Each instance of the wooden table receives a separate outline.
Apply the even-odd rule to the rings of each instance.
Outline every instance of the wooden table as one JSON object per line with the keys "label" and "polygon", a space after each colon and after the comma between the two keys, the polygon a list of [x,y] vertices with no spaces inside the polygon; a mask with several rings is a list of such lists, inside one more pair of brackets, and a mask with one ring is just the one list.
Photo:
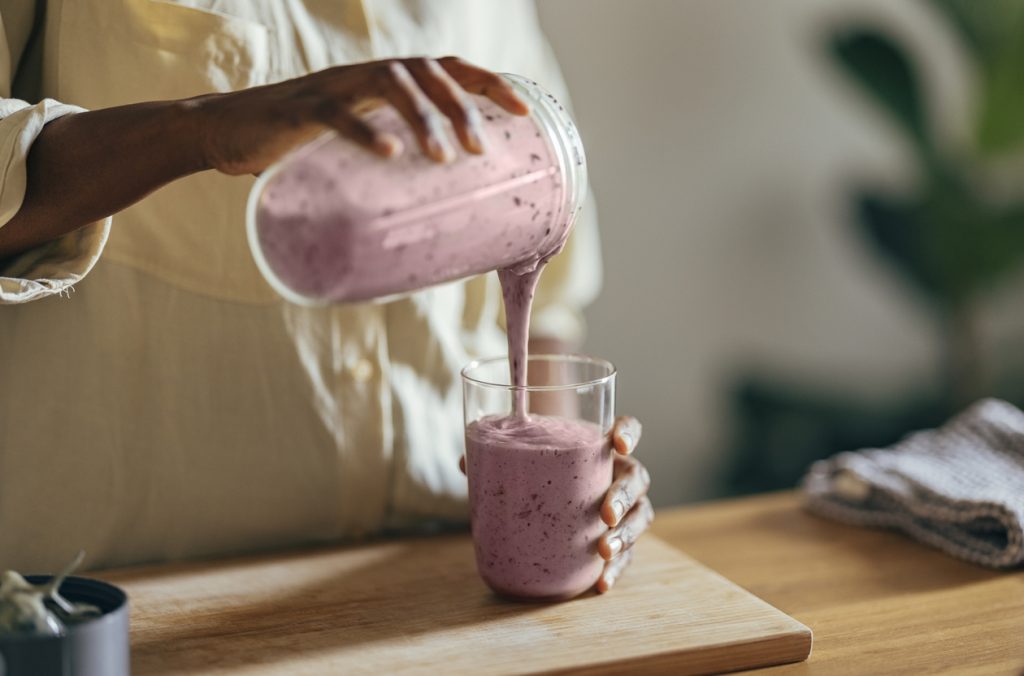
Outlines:
{"label": "wooden table", "polygon": [[661,511],[653,528],[660,537],[812,628],[815,646],[808,662],[772,669],[789,673],[854,674],[1024,674],[1024,572],[1000,573],[963,563],[893,533],[844,526],[801,512],[796,495],[783,493]]}
{"label": "wooden table", "polygon": [[[1024,572],[999,573],[962,563],[893,533],[848,527],[811,516],[800,509],[796,494],[783,493],[660,511],[653,530],[662,539],[813,629],[815,646],[808,661],[775,669],[801,673],[840,674],[1024,674]],[[414,637],[425,627],[436,634],[435,610],[452,606],[468,595],[463,586],[438,583],[395,597],[395,585],[408,585],[407,578],[458,576],[476,581],[467,540],[463,537],[402,541],[367,548],[302,551],[222,562],[182,564],[109,572],[109,577],[146,601],[133,609],[133,650],[143,673],[189,673],[195,665],[220,664],[220,673],[254,673],[256,652],[273,650],[280,668],[291,656],[305,664],[310,639],[357,614],[361,628],[360,599],[397,598],[398,605],[380,614],[387,623],[399,623],[389,635]],[[298,579],[303,596],[294,604],[244,591],[253,570],[264,589],[280,589]],[[306,644],[265,645],[282,621],[300,628]],[[496,612],[527,612],[486,603],[463,619],[486,625]],[[425,573],[422,561],[439,561],[446,550],[453,563]],[[213,659],[246,646],[245,660],[226,661]],[[311,574],[329,577],[306,589]],[[354,576],[339,568],[342,563],[361,572]],[[326,633],[333,646],[338,640],[337,631]],[[233,598],[226,590],[243,585]],[[625,581],[620,596],[627,599]],[[656,630],[644,636],[656,640]]]}

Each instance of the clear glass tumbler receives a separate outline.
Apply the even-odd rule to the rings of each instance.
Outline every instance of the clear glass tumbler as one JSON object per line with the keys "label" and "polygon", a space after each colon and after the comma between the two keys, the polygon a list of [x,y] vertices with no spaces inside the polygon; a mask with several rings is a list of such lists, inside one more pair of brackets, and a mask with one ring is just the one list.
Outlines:
{"label": "clear glass tumbler", "polygon": [[614,419],[616,369],[607,361],[576,355],[529,355],[526,416],[513,414],[513,403],[517,389],[510,384],[508,360],[504,357],[471,362],[462,372],[466,434],[466,458],[472,531],[479,574],[500,595],[535,600],[564,600],[590,589],[602,573],[603,561],[597,551],[597,541],[607,528],[600,516],[600,506],[612,480],[612,454],[610,432]]}

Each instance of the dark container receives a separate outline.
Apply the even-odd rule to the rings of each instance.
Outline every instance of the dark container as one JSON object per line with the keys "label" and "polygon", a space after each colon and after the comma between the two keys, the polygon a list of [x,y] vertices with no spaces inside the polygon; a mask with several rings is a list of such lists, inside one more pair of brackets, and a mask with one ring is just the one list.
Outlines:
{"label": "dark container", "polygon": [[[128,676],[130,672],[129,651],[129,616],[127,595],[121,589],[101,581],[78,577],[68,577],[58,590],[69,601],[93,604],[100,608],[103,615],[68,627],[65,636],[43,636],[27,634],[0,634],[0,676]],[[45,584],[53,577],[35,575],[24,578],[33,584]]]}

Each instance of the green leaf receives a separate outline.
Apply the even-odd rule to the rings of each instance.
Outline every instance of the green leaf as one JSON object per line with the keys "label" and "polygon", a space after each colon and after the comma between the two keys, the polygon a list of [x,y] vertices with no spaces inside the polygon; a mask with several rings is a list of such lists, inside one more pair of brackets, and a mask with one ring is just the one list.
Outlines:
{"label": "green leaf", "polygon": [[855,27],[834,34],[829,45],[832,56],[865,92],[871,96],[892,118],[903,129],[922,147],[929,145],[926,116],[920,84],[910,60],[899,45],[881,33],[867,27]]}
{"label": "green leaf", "polygon": [[[978,126],[978,146],[983,153],[991,155],[1012,152],[1024,146],[1024,29],[1018,37],[1005,44],[1000,51],[1000,55],[991,66],[983,91]],[[1018,22],[1018,26],[1024,28],[1024,23]]]}
{"label": "green leaf", "polygon": [[971,184],[955,173],[933,173],[922,196],[924,203],[924,219],[932,226],[930,254],[934,258],[952,297],[956,300],[968,300],[992,289],[1014,272],[1024,261],[1024,205],[992,203],[980,195]]}
{"label": "green leaf", "polygon": [[951,294],[937,261],[930,253],[928,224],[923,221],[923,211],[920,205],[882,194],[871,192],[863,192],[854,197],[860,232],[867,242],[928,300],[937,307],[945,307]]}
{"label": "green leaf", "polygon": [[1013,35],[1013,26],[1024,9],[1024,5],[1018,0],[931,0],[930,4],[957,30],[969,52],[983,69],[987,69],[997,58],[999,48]]}
{"label": "green leaf", "polygon": [[991,204],[980,198],[971,186],[959,176],[932,165],[921,193],[908,200],[868,191],[857,194],[855,201],[861,235],[937,308],[946,309],[971,300],[1004,281],[1024,264],[1024,203],[1005,205]]}
{"label": "green leaf", "polygon": [[977,253],[978,268],[981,272],[976,279],[978,291],[992,288],[1003,282],[1024,264],[1024,203],[1019,203],[1003,209],[988,222],[983,222],[981,226],[984,230],[977,239]]}
{"label": "green leaf", "polygon": [[978,147],[983,154],[991,156],[1013,152],[1024,146],[1024,3],[1019,0],[931,0],[932,6],[938,10],[959,33],[978,70],[979,80],[979,113],[976,132]]}

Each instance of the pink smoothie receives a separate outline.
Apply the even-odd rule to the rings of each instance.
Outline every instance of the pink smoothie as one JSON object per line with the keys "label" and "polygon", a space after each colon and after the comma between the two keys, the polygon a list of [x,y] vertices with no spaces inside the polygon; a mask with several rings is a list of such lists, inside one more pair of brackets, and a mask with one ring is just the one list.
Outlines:
{"label": "pink smoothie", "polygon": [[407,151],[395,159],[381,159],[347,141],[328,136],[297,151],[259,181],[249,201],[250,239],[255,257],[266,277],[284,295],[295,302],[316,303],[352,302],[389,297],[500,268],[525,274],[562,249],[575,216],[577,188],[570,194],[563,175],[565,163],[535,117],[509,115],[487,99],[475,97],[485,121],[487,154],[474,156],[459,149],[456,160],[445,165],[431,161],[420,152],[407,125],[392,108],[380,109],[369,118],[374,127],[401,137]]}
{"label": "pink smoothie", "polygon": [[482,578],[496,593],[516,597],[553,600],[573,597],[594,586],[604,566],[596,548],[597,540],[607,529],[598,511],[612,480],[612,455],[608,437],[594,424],[583,421],[533,415],[529,417],[509,416],[487,416],[470,424],[466,432],[467,466],[472,529],[478,569]]}
{"label": "pink smoothie", "polygon": [[[508,269],[497,270],[502,290],[506,319],[506,326],[510,375],[510,383],[519,388],[524,388],[527,384],[527,365],[530,319],[533,300],[540,276],[547,263],[547,257],[538,262],[535,268],[529,272],[521,273]],[[526,412],[526,389],[520,389],[514,393],[513,404],[513,413],[517,416],[524,416]]]}

